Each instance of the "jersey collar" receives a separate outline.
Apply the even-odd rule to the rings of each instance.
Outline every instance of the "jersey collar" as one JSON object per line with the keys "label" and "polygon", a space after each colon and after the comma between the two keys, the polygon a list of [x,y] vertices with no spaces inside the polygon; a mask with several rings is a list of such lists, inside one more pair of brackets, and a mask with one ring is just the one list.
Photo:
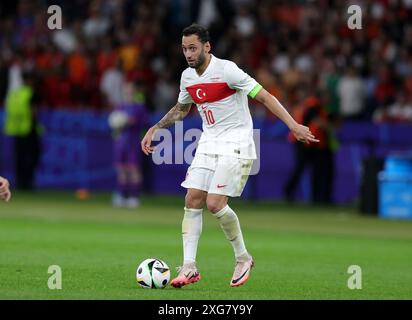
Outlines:
{"label": "jersey collar", "polygon": [[211,58],[209,63],[205,70],[204,71],[200,76],[194,68],[194,72],[198,78],[202,77],[206,75],[208,71],[211,67],[215,60],[215,56],[214,58],[213,54],[210,54]]}

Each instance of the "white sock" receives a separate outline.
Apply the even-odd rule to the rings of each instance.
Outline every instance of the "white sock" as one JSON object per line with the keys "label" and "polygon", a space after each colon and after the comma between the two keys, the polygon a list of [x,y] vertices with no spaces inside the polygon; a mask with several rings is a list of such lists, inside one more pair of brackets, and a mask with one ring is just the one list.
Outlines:
{"label": "white sock", "polygon": [[197,251],[198,243],[202,230],[202,215],[203,209],[191,209],[184,207],[185,214],[182,223],[183,252],[184,256],[184,264],[194,262],[196,261],[196,255]]}
{"label": "white sock", "polygon": [[227,205],[225,207],[215,214],[215,216],[218,220],[221,227],[226,237],[231,243],[234,250],[235,256],[237,258],[246,254],[247,252],[244,242],[238,218],[235,212]]}

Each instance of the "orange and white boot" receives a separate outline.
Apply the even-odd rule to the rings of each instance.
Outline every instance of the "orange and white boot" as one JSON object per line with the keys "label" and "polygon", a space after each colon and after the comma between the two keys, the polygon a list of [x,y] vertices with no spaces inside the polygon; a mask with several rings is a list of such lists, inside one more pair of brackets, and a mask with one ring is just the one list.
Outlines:
{"label": "orange and white boot", "polygon": [[195,262],[191,262],[193,263],[187,263],[182,266],[177,268],[178,276],[172,280],[170,284],[174,287],[176,288],[180,288],[186,285],[197,282],[201,279],[201,276],[197,269]]}
{"label": "orange and white boot", "polygon": [[239,286],[243,284],[248,280],[251,269],[254,267],[254,261],[251,255],[248,254],[244,257],[239,257],[236,262],[234,273],[231,280],[230,285],[230,286],[235,287]]}

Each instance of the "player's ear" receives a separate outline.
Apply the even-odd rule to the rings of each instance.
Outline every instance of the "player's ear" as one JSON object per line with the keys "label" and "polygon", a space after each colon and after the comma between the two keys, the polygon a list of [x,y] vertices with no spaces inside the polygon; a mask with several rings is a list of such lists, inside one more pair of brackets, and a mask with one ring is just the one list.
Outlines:
{"label": "player's ear", "polygon": [[207,41],[204,45],[204,46],[206,53],[209,53],[211,49],[211,46],[209,41]]}

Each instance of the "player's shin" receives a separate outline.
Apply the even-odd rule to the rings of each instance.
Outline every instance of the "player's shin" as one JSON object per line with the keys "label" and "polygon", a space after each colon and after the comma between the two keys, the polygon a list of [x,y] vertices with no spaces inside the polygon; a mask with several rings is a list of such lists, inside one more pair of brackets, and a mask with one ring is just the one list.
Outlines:
{"label": "player's shin", "polygon": [[129,167],[128,176],[128,193],[130,197],[134,197],[138,198],[140,196],[141,178],[141,174],[138,168],[134,166],[130,168]]}
{"label": "player's shin", "polygon": [[236,259],[247,254],[247,251],[245,246],[243,237],[240,226],[239,220],[235,212],[227,205],[215,214],[214,215],[217,219],[227,239],[229,240],[233,247]]}
{"label": "player's shin", "polygon": [[202,215],[203,209],[192,209],[184,207],[185,212],[182,224],[183,252],[184,254],[184,264],[194,262],[196,261],[196,255],[197,251],[198,243],[202,230]]}
{"label": "player's shin", "polygon": [[117,191],[121,197],[126,198],[128,197],[128,193],[129,191],[128,187],[127,176],[124,169],[118,169],[117,184]]}

